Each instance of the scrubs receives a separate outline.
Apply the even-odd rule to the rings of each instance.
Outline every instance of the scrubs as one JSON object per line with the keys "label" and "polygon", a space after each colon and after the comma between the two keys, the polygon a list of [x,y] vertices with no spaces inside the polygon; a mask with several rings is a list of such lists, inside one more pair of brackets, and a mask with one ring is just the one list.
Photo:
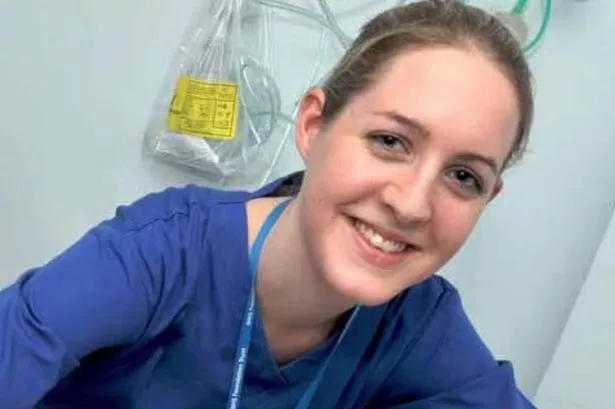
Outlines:
{"label": "scrubs", "polygon": [[[250,277],[245,204],[250,198],[291,194],[300,182],[301,173],[277,180],[254,192],[226,192],[190,185],[150,194],[130,205],[119,207],[114,217],[95,226],[67,250],[45,265],[26,272],[13,284],[0,292],[0,409],[215,409],[227,407],[240,331],[252,286]],[[310,407],[317,409],[371,408],[386,409],[534,408],[516,387],[510,363],[496,361],[477,334],[463,310],[457,291],[443,278],[434,276],[400,294],[384,306],[360,308],[347,330],[370,335],[364,344],[357,344],[354,337],[344,337],[315,392]],[[269,350],[257,307],[243,381],[240,408],[294,409],[339,340],[334,336],[316,349],[283,366],[277,365]]]}

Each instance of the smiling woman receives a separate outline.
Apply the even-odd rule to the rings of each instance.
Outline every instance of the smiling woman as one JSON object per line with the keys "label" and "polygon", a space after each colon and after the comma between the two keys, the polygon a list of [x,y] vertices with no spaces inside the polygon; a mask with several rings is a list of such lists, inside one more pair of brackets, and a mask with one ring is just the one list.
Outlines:
{"label": "smiling woman", "polygon": [[495,359],[474,330],[452,285],[435,275],[466,241],[486,205],[503,190],[502,174],[524,151],[533,111],[529,69],[517,42],[495,17],[455,1],[430,0],[388,10],[367,24],[326,83],[304,95],[296,125],[296,146],[306,165],[305,171],[282,178],[255,192],[224,192],[193,186],[156,193],[119,209],[115,217],[96,226],[67,251],[44,266],[29,271],[0,294],[0,391],[3,409],[42,408],[316,408],[320,409],[365,407],[398,409],[533,408],[532,404],[517,390],[511,365]]}
{"label": "smiling woman", "polygon": [[[519,98],[512,81],[490,57],[464,39],[464,47],[438,45],[411,49],[411,43],[381,62],[387,67],[363,63],[379,73],[367,88],[348,97],[339,110],[326,109],[332,95],[343,95],[328,90],[336,85],[313,90],[305,97],[298,122],[297,139],[299,149],[307,164],[304,182],[297,201],[306,243],[318,265],[316,269],[331,285],[354,301],[369,304],[385,302],[404,289],[421,281],[439,269],[464,243],[484,207],[502,188],[501,173],[515,153],[510,153],[524,144],[525,133],[518,133],[520,119]],[[392,253],[386,251],[345,253],[344,229],[367,225],[374,234],[359,236],[400,244],[393,247],[406,250]],[[359,79],[348,79],[339,74],[344,87]],[[348,255],[355,253],[365,256],[353,261]],[[389,272],[384,276],[379,270],[386,267]],[[366,229],[352,229],[359,234]],[[346,73],[356,68],[351,64]]]}

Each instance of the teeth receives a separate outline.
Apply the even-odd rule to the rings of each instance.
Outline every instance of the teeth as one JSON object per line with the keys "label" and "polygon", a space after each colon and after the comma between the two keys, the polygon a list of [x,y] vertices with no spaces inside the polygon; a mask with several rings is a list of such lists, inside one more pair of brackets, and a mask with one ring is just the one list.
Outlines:
{"label": "teeth", "polygon": [[373,246],[378,248],[383,251],[390,253],[397,253],[405,251],[409,247],[406,243],[390,241],[385,239],[379,234],[364,224],[357,220],[355,222],[355,226],[357,229]]}

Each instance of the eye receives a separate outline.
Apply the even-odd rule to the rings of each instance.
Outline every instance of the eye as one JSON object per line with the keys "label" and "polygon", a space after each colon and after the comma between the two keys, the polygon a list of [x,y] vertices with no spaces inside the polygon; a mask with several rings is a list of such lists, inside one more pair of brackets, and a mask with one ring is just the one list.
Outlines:
{"label": "eye", "polygon": [[451,170],[449,175],[453,180],[453,182],[462,188],[466,192],[476,195],[483,193],[484,188],[483,184],[480,178],[473,172],[469,170],[461,168],[463,169],[457,169]]}
{"label": "eye", "polygon": [[372,145],[378,148],[385,149],[392,152],[407,152],[408,150],[407,145],[403,138],[389,133],[375,133],[369,135],[368,139]]}

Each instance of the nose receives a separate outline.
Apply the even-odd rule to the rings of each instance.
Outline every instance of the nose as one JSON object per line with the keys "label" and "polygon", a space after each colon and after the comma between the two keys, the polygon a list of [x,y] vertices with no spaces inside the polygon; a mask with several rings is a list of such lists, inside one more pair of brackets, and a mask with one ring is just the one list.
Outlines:
{"label": "nose", "polygon": [[382,202],[389,208],[399,223],[406,225],[421,225],[426,223],[431,219],[433,214],[435,183],[437,179],[437,175],[428,169],[414,169],[397,177],[393,177],[381,191]]}

